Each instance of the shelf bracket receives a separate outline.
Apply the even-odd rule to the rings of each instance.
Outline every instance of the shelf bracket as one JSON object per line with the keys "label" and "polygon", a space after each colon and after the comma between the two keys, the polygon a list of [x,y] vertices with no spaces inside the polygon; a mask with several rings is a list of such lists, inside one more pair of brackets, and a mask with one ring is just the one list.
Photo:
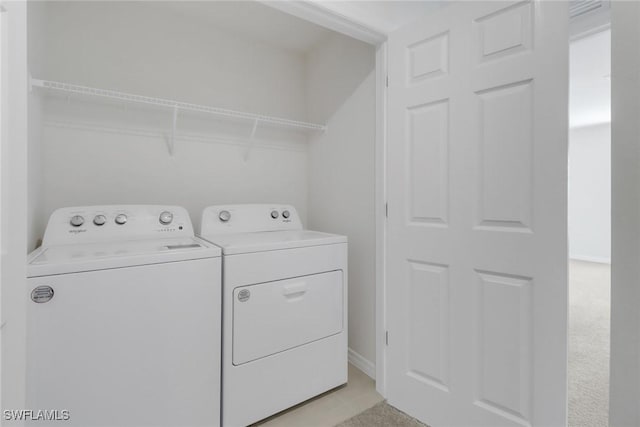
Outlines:
{"label": "shelf bracket", "polygon": [[245,162],[248,160],[250,152],[253,148],[255,140],[255,136],[259,122],[259,119],[255,119],[253,124],[252,131],[251,131],[249,143],[245,152],[244,156],[244,160]]}
{"label": "shelf bracket", "polygon": [[173,110],[172,123],[172,127],[171,134],[168,146],[169,152],[169,153],[172,157],[174,153],[175,141],[177,123],[178,111],[178,107],[174,104]]}

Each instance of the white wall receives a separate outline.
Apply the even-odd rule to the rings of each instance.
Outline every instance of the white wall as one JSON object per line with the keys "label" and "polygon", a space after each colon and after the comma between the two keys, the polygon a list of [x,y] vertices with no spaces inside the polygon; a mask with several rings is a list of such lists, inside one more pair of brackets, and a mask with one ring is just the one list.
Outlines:
{"label": "white wall", "polygon": [[601,124],[587,127],[574,128],[570,130],[569,147],[569,248],[570,258],[599,262],[610,262],[611,258],[611,124]]}
{"label": "white wall", "polygon": [[[181,134],[173,158],[167,153],[165,136],[171,127],[171,112],[163,111],[152,113],[132,107],[93,105],[72,97],[69,103],[56,99],[47,101],[43,139],[44,204],[40,224],[44,223],[53,209],[70,205],[122,203],[161,203],[185,205],[197,225],[203,206],[222,203],[265,202],[292,203],[306,219],[307,161],[306,136],[287,132],[269,133],[260,128],[257,135],[259,142],[247,162],[243,162],[245,142],[251,131],[251,123],[222,123],[203,117],[179,114],[178,129]],[[196,22],[150,2],[58,2],[47,4],[46,34],[40,42],[46,45],[45,72],[34,77],[297,119],[306,119],[305,59],[302,54],[248,40],[227,31],[221,32],[203,22]]]}
{"label": "white wall", "polygon": [[307,74],[308,114],[312,121],[328,122],[328,132],[312,140],[309,149],[309,226],[314,229],[347,235],[349,242],[349,348],[363,358],[364,369],[374,376],[375,352],[375,219],[374,213],[375,175],[375,49],[370,45],[336,34],[319,45],[307,55]]}

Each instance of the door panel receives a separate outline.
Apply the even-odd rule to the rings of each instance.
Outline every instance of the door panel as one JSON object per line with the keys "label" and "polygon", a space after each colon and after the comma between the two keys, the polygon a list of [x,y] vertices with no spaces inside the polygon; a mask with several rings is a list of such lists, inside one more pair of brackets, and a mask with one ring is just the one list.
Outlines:
{"label": "door panel", "polygon": [[409,261],[410,293],[409,319],[408,374],[417,380],[448,392],[449,385],[449,349],[448,270],[446,266],[413,261]]}
{"label": "door panel", "polygon": [[388,397],[391,404],[432,425],[528,425],[553,426],[566,424],[567,232],[566,227],[568,88],[568,11],[564,2],[476,2],[457,2],[389,36],[388,181],[389,212],[387,297],[389,338],[388,359]]}
{"label": "door panel", "polygon": [[447,161],[448,155],[448,127],[449,105],[448,100],[442,100],[409,108],[407,113],[409,137],[409,154],[408,158],[410,171],[409,182],[409,220],[414,223],[435,224],[446,224],[448,220],[448,200],[449,196],[448,183],[449,174]]}
{"label": "door panel", "polygon": [[522,82],[476,92],[479,109],[479,123],[480,133],[478,137],[479,149],[477,187],[476,227],[493,227],[524,231],[530,231],[532,202],[531,198],[532,170],[532,80]]}

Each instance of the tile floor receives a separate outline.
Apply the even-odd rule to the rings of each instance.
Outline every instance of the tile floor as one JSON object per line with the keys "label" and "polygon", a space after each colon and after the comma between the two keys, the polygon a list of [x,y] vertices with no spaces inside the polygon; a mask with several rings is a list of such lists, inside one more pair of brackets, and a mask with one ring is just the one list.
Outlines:
{"label": "tile floor", "polygon": [[375,382],[365,374],[350,364],[348,374],[348,384],[319,396],[253,425],[263,427],[331,427],[373,406],[384,398],[375,391]]}

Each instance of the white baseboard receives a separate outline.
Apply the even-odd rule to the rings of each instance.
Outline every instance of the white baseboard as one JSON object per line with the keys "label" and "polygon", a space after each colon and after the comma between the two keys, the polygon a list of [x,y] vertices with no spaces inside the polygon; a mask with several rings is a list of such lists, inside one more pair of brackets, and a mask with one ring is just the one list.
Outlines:
{"label": "white baseboard", "polygon": [[586,255],[570,255],[570,259],[580,261],[585,261],[590,262],[607,264],[611,264],[611,259],[609,258],[601,257],[597,257]]}
{"label": "white baseboard", "polygon": [[375,364],[368,360],[358,353],[349,348],[348,351],[348,361],[357,368],[366,374],[366,375],[375,380]]}

